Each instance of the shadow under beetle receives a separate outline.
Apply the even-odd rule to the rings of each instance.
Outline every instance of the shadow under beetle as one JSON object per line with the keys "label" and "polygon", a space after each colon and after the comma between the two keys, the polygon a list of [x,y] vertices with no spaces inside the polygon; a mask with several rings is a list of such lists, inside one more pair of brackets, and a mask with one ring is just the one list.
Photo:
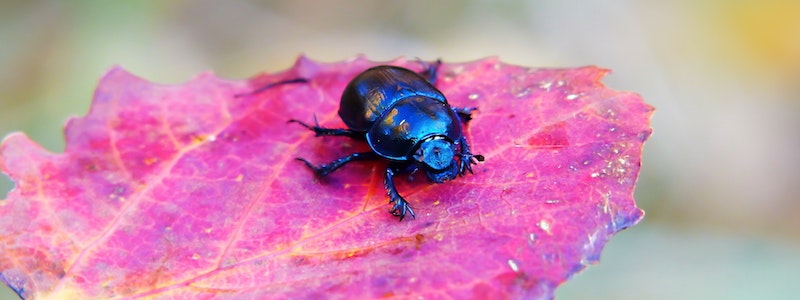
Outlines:
{"label": "shadow under beetle", "polygon": [[[342,95],[338,113],[348,129],[323,128],[316,124],[312,126],[294,119],[288,121],[299,124],[315,132],[316,136],[343,136],[367,142],[372,151],[352,154],[323,165],[317,166],[302,158],[296,158],[303,162],[319,176],[323,177],[350,162],[383,159],[389,160],[384,183],[392,206],[390,213],[402,220],[408,212],[415,219],[415,214],[409,204],[396,190],[393,179],[394,175],[401,172],[414,172],[420,169],[424,170],[430,180],[436,183],[442,183],[473,171],[471,165],[484,160],[484,156],[472,154],[462,130],[462,123],[466,124],[475,108],[451,108],[443,94],[434,86],[438,68],[442,62],[438,61],[419,74],[405,68],[383,65],[370,68],[356,76],[347,86]],[[293,79],[277,84],[305,82],[301,79]]]}

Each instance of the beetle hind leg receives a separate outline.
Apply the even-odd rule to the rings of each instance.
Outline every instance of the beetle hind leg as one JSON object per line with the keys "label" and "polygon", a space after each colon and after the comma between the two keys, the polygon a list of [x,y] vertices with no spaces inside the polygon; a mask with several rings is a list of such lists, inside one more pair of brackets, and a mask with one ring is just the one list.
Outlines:
{"label": "beetle hind leg", "polygon": [[313,170],[319,177],[324,177],[341,167],[348,163],[353,161],[357,161],[374,160],[379,158],[375,153],[371,152],[364,152],[362,153],[354,153],[344,157],[338,159],[327,164],[316,166],[311,163],[303,158],[296,158],[296,159],[305,163],[307,167]]}
{"label": "beetle hind leg", "polygon": [[316,137],[323,136],[344,136],[355,139],[361,140],[365,140],[365,134],[363,133],[347,129],[329,128],[320,127],[315,117],[314,116],[315,125],[309,125],[301,121],[295,119],[291,119],[287,122],[292,123],[297,123],[301,125],[314,132]]}
{"label": "beetle hind leg", "polygon": [[438,75],[438,71],[441,64],[442,64],[441,59],[437,59],[434,63],[429,63],[431,64],[425,63],[426,62],[420,60],[420,62],[425,68],[426,69],[419,73],[421,75],[427,79],[431,84],[435,85],[436,80]]}
{"label": "beetle hind leg", "polygon": [[391,167],[386,169],[385,178],[385,186],[388,195],[390,199],[390,203],[393,204],[390,213],[394,216],[399,217],[399,220],[402,221],[407,213],[411,215],[411,217],[415,219],[415,214],[414,212],[408,203],[397,191],[395,187],[393,182],[394,172]]}

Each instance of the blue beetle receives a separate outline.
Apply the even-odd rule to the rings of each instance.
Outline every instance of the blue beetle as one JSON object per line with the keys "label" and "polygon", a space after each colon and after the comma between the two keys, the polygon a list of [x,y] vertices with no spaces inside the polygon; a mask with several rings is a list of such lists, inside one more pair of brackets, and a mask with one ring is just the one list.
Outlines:
{"label": "blue beetle", "polygon": [[317,123],[313,126],[294,119],[288,121],[299,124],[315,132],[316,136],[344,136],[367,142],[372,151],[352,154],[316,167],[304,158],[296,158],[303,162],[319,176],[323,177],[350,162],[381,159],[386,159],[390,162],[385,172],[385,185],[392,207],[390,213],[402,220],[408,212],[415,219],[415,214],[405,199],[400,195],[395,187],[393,177],[400,172],[414,172],[420,169],[424,170],[430,180],[436,183],[442,183],[473,171],[471,165],[484,160],[484,156],[472,154],[462,130],[462,125],[469,121],[474,108],[452,108],[444,96],[434,85],[440,60],[419,74],[405,68],[383,65],[370,68],[356,76],[347,86],[342,94],[338,113],[348,129],[322,128]]}

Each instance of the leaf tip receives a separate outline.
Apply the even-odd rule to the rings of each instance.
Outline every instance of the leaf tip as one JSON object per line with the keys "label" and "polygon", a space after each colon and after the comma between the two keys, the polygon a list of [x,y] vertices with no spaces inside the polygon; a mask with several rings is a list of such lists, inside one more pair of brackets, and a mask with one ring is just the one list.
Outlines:
{"label": "leaf tip", "polygon": [[314,64],[316,63],[305,54],[301,53],[296,59],[292,67],[292,69],[299,69],[303,67],[309,65]]}

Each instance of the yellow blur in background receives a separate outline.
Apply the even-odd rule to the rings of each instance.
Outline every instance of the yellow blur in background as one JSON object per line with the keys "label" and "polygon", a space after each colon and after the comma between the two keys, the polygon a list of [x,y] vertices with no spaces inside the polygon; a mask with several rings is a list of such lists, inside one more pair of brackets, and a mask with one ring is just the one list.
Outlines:
{"label": "yellow blur in background", "polygon": [[[619,234],[607,245],[600,264],[580,273],[557,290],[557,298],[569,299],[792,299],[800,268],[800,60],[800,2],[795,0],[617,1],[377,1],[200,1],[27,1],[2,1],[0,10],[0,135],[22,130],[51,151],[63,152],[62,128],[68,117],[86,115],[97,80],[113,65],[120,64],[137,75],[159,83],[181,83],[208,69],[225,78],[246,78],[261,72],[275,72],[288,68],[301,52],[318,61],[340,61],[361,53],[380,61],[402,56],[451,62],[498,56],[505,62],[538,67],[572,67],[592,64],[615,70],[603,81],[613,89],[636,91],[657,108],[652,124],[655,132],[646,145],[636,200],[648,214],[641,224]],[[0,199],[13,186],[6,177],[0,178]],[[2,297],[14,297],[9,290]]]}

